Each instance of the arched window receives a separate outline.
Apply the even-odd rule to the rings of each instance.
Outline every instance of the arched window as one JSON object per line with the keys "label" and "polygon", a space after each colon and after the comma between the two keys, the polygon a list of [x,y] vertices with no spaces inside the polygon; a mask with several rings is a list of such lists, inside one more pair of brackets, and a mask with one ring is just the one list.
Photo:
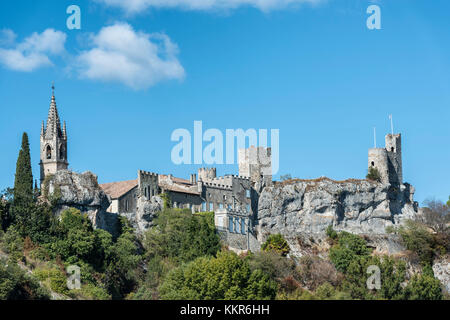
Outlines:
{"label": "arched window", "polygon": [[371,163],[372,168],[373,167],[375,163],[374,162],[373,160]]}
{"label": "arched window", "polygon": [[391,152],[394,152],[395,149],[393,148],[395,147],[391,147]]}
{"label": "arched window", "polygon": [[46,159],[51,159],[52,155],[52,148],[48,145],[46,149]]}

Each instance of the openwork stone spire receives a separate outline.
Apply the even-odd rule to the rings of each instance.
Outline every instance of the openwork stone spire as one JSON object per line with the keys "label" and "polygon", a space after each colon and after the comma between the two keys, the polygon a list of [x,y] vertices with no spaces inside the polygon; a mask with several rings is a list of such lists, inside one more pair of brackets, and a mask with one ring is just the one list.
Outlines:
{"label": "openwork stone spire", "polygon": [[47,124],[45,132],[45,137],[47,138],[51,138],[54,134],[58,137],[62,137],[61,123],[60,120],[57,108],[56,103],[54,92],[54,85],[52,85],[52,95],[51,102],[48,115]]}

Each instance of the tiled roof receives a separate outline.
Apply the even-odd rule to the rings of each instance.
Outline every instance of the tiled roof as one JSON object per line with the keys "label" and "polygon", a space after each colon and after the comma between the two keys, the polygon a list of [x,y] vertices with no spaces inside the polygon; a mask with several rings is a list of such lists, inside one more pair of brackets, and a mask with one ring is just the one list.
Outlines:
{"label": "tiled roof", "polygon": [[106,194],[107,194],[113,199],[117,199],[127,193],[138,185],[138,181],[136,180],[130,180],[128,181],[123,181],[110,183],[102,184],[100,186]]}
{"label": "tiled roof", "polygon": [[169,191],[183,193],[195,195],[200,195],[196,188],[196,185],[192,185],[189,180],[178,178],[172,176],[164,175],[159,175],[159,185],[161,188]]}
{"label": "tiled roof", "polygon": [[[176,183],[191,185],[190,181],[185,179],[175,177],[171,176],[171,180]],[[158,176],[162,179],[160,180],[168,179],[169,176],[167,175],[160,175]]]}
{"label": "tiled roof", "polygon": [[161,183],[160,186],[163,189],[174,192],[185,193],[195,195],[200,195],[200,193],[192,188],[190,188],[183,186],[179,184],[171,184]]}

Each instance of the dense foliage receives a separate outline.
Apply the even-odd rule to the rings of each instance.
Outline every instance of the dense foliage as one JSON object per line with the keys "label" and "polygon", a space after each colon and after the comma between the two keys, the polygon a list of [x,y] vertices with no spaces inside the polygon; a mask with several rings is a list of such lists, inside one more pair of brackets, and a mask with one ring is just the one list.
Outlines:
{"label": "dense foliage", "polygon": [[273,234],[268,237],[266,241],[262,246],[262,250],[265,251],[274,251],[278,253],[283,256],[285,256],[289,253],[290,249],[288,244],[281,234]]}
{"label": "dense foliage", "polygon": [[234,299],[272,299],[275,297],[277,288],[275,283],[270,280],[269,276],[260,270],[251,271],[249,264],[234,253],[230,252],[220,252],[216,258],[212,257],[202,257],[172,270],[164,281],[161,287],[161,295],[163,299],[195,299],[216,300],[225,299],[229,300]]}

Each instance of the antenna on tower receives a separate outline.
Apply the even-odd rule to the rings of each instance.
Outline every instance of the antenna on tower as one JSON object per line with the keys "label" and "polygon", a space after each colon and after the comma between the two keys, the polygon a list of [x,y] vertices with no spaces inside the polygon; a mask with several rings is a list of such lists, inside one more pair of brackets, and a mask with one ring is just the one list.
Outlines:
{"label": "antenna on tower", "polygon": [[391,113],[389,116],[389,117],[391,125],[391,131],[392,135],[394,135],[393,122],[393,118]]}
{"label": "antenna on tower", "polygon": [[374,129],[374,148],[377,148],[376,139],[376,127],[372,128]]}
{"label": "antenna on tower", "polygon": [[54,96],[54,92],[55,88],[54,81],[52,81],[52,88],[51,86],[52,90],[52,96]]}

